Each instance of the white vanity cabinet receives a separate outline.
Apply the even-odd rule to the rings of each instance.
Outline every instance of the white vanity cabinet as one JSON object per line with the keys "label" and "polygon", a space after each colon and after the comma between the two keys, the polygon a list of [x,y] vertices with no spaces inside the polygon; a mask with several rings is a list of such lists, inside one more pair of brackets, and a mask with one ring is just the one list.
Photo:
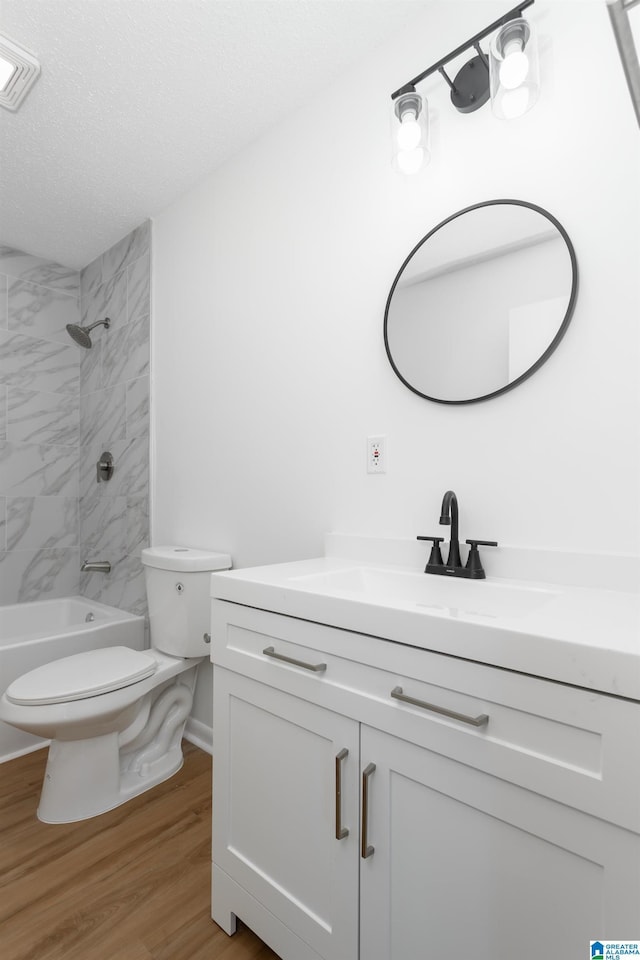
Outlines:
{"label": "white vanity cabinet", "polygon": [[579,960],[588,955],[589,940],[640,936],[640,704],[635,702],[220,600],[212,601],[212,653],[214,681],[213,918],[231,934],[238,915],[285,960],[417,960],[434,956],[487,960],[536,960],[543,955]]}
{"label": "white vanity cabinet", "polygon": [[[214,918],[229,932],[229,911],[219,918],[217,895],[229,876],[302,941],[282,952],[283,957],[358,957],[358,785],[359,727],[355,721],[269,686],[215,667],[216,727],[224,730],[222,745],[216,740],[214,787]],[[342,786],[340,812],[344,811],[344,830],[349,832],[340,840],[336,839],[335,765]],[[246,912],[231,899],[229,909],[251,924],[252,913]],[[224,873],[215,877],[216,867]]]}

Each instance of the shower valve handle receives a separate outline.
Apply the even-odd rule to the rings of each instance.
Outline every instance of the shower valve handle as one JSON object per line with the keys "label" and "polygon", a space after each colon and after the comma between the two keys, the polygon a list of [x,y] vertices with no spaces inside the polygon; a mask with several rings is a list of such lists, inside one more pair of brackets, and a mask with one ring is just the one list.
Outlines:
{"label": "shower valve handle", "polygon": [[114,470],[113,456],[110,452],[106,451],[101,454],[101,455],[96,464],[97,474],[97,483],[108,481],[112,477]]}

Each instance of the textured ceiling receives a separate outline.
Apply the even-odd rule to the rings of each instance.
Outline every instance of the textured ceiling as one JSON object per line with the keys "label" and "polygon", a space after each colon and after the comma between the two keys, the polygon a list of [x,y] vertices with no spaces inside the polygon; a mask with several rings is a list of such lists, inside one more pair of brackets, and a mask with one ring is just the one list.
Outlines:
{"label": "textured ceiling", "polygon": [[16,115],[0,109],[0,241],[79,269],[148,217],[157,212],[307,98],[323,88],[429,5],[413,0],[93,0],[0,0],[0,31],[37,54],[43,73]]}

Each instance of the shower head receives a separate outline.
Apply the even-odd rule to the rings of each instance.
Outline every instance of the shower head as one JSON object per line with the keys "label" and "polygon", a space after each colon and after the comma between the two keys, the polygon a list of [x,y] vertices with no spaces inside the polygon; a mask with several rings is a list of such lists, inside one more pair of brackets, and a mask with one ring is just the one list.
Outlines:
{"label": "shower head", "polygon": [[103,320],[100,320],[87,327],[74,324],[67,324],[66,329],[69,334],[78,345],[88,349],[92,347],[92,341],[89,334],[91,330],[100,325],[104,325],[107,330],[110,326],[110,321],[108,317]]}
{"label": "shower head", "polygon": [[67,324],[66,329],[69,334],[78,345],[88,349],[92,348],[92,342],[88,332],[81,326],[73,324]]}

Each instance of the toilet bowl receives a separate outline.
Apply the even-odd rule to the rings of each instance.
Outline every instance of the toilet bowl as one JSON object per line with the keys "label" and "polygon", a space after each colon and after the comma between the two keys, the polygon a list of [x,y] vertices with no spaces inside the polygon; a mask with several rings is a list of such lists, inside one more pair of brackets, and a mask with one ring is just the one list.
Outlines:
{"label": "toilet bowl", "polygon": [[49,823],[62,823],[85,819],[106,812],[172,776],[182,765],[182,734],[191,709],[198,665],[208,654],[209,605],[209,573],[231,567],[230,557],[224,554],[173,546],[149,548],[142,551],[150,619],[151,650],[137,651],[124,646],[96,649],[48,663],[14,680],[0,699],[0,719],[21,729],[51,740],[38,813],[39,820]]}

